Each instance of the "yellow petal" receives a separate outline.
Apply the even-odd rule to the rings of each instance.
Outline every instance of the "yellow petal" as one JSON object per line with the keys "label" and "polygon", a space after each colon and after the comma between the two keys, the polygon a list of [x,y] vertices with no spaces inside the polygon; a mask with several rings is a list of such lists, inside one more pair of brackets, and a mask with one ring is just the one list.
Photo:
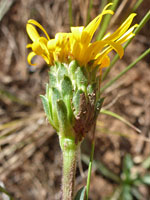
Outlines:
{"label": "yellow petal", "polygon": [[50,58],[44,55],[41,55],[47,64],[50,64],[51,63]]}
{"label": "yellow petal", "polygon": [[29,24],[26,25],[26,30],[30,38],[33,42],[37,40],[40,36],[37,31],[35,27],[33,25]]}
{"label": "yellow petal", "polygon": [[120,37],[117,41],[118,42],[121,44],[125,42],[131,38],[136,34],[132,33],[134,29],[139,25],[137,24],[136,24],[130,28],[127,32]]}
{"label": "yellow petal", "polygon": [[50,39],[50,38],[46,31],[43,27],[43,26],[39,24],[36,20],[30,19],[29,21],[28,19],[28,24],[32,24],[36,26],[42,30],[46,36],[49,41]]}
{"label": "yellow petal", "polygon": [[32,48],[33,52],[34,52],[38,55],[42,55],[43,54],[43,50],[39,42],[37,41],[32,44]]}
{"label": "yellow petal", "polygon": [[106,43],[103,41],[97,41],[93,43],[90,43],[90,44],[86,50],[84,54],[83,56],[82,54],[82,58],[84,63],[88,63],[90,60],[94,60],[96,55],[103,49]]}
{"label": "yellow petal", "polygon": [[26,48],[32,48],[32,44],[28,44],[27,43]]}
{"label": "yellow petal", "polygon": [[113,49],[117,52],[120,57],[121,59],[124,53],[124,49],[123,48],[119,43],[111,41],[106,41],[112,48]]}
{"label": "yellow petal", "polygon": [[32,59],[36,54],[37,53],[31,52],[28,54],[27,60],[30,66],[31,65],[36,65],[36,63],[33,64],[31,63]]}
{"label": "yellow petal", "polygon": [[80,61],[81,57],[80,59],[81,49],[81,44],[76,42],[75,42],[73,46],[72,52],[73,56],[76,60]]}
{"label": "yellow petal", "polygon": [[38,40],[39,42],[44,44],[47,45],[48,40],[44,37],[40,37]]}
{"label": "yellow petal", "polygon": [[81,38],[82,32],[84,28],[84,26],[79,26],[81,27],[71,27],[71,31],[73,35],[73,36],[77,41],[81,41]]}
{"label": "yellow petal", "polygon": [[111,10],[105,10],[111,5],[113,4],[111,3],[109,3],[103,10],[101,14],[100,14],[92,21],[91,21],[83,31],[81,38],[81,42],[84,43],[89,43],[91,40],[95,32],[100,24],[100,23],[102,19],[103,15],[108,14],[113,14],[113,11]]}
{"label": "yellow petal", "polygon": [[108,37],[105,39],[109,40],[113,40],[113,41],[119,38],[127,31],[133,20],[133,19],[136,15],[137,14],[133,13],[123,22],[125,23],[121,23],[123,24],[112,34]]}
{"label": "yellow petal", "polygon": [[56,40],[54,39],[52,39],[48,41],[47,46],[49,51],[54,51],[56,47]]}
{"label": "yellow petal", "polygon": [[110,64],[110,58],[107,56],[106,56],[102,59],[101,63],[100,68],[108,67]]}
{"label": "yellow petal", "polygon": [[94,64],[95,66],[100,65],[102,61],[105,57],[105,56],[109,55],[108,54],[112,49],[112,47],[108,47],[110,48],[107,48],[102,52],[98,54],[97,54]]}

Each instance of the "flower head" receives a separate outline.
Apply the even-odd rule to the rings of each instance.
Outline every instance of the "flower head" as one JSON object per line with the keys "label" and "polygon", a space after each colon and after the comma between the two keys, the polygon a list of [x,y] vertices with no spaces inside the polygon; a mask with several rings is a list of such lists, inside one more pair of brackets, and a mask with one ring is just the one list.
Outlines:
{"label": "flower head", "polygon": [[[102,68],[108,66],[110,62],[108,55],[109,51],[115,50],[119,54],[120,58],[123,56],[124,52],[122,44],[134,36],[133,31],[137,24],[129,28],[132,22],[132,21],[136,14],[132,13],[118,29],[112,34],[108,34],[103,37],[100,41],[91,42],[92,39],[95,32],[99,26],[103,16],[107,14],[113,14],[113,11],[107,8],[113,3],[109,3],[98,16],[85,27],[84,26],[76,27],[71,27],[71,33],[57,33],[54,39],[50,39],[50,38],[45,30],[39,23],[34,20],[29,20],[26,28],[29,36],[33,43],[27,45],[27,48],[31,48],[32,52],[29,53],[28,57],[28,61],[31,65],[32,58],[36,55],[41,55],[48,65],[53,65],[57,61],[64,63],[68,63],[72,60],[76,60],[80,65],[85,67],[91,63],[92,67],[99,66]],[[36,26],[42,30],[46,37],[40,36],[35,27]]]}

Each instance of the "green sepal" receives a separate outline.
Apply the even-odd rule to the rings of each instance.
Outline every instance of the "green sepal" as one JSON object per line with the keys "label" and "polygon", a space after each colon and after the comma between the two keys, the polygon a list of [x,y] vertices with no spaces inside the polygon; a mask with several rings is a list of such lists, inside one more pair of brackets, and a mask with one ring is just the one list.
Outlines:
{"label": "green sepal", "polygon": [[64,104],[63,100],[57,100],[56,105],[57,112],[59,124],[59,131],[62,135],[60,136],[64,137],[68,137],[70,138],[72,137],[70,129],[70,123],[68,122],[67,113],[67,109],[65,103]]}
{"label": "green sepal", "polygon": [[80,107],[81,94],[85,93],[81,90],[78,90],[74,95],[72,101],[74,109],[74,112],[75,116],[79,113]]}

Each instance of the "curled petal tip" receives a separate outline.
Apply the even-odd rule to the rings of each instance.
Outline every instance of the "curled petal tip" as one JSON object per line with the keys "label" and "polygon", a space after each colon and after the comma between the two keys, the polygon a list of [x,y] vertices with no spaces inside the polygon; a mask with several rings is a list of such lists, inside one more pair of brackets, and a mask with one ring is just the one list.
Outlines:
{"label": "curled petal tip", "polygon": [[34,64],[31,62],[33,57],[37,55],[33,52],[30,52],[28,55],[27,60],[30,66],[31,64],[33,66],[37,65],[35,62]]}

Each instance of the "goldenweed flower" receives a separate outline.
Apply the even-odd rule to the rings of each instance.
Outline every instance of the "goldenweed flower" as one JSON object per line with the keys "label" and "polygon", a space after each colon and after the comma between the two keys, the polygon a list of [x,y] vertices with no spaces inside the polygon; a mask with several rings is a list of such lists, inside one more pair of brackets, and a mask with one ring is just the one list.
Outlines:
{"label": "goldenweed flower", "polygon": [[[111,50],[115,50],[119,55],[121,59],[123,57],[124,51],[121,45],[128,40],[134,36],[133,31],[137,24],[129,28],[131,24],[133,19],[137,15],[133,12],[118,29],[112,34],[109,33],[104,36],[102,40],[93,42],[93,44],[91,41],[95,32],[99,26],[103,16],[107,14],[113,14],[113,11],[106,9],[113,3],[109,3],[98,16],[85,27],[84,26],[76,27],[71,27],[71,33],[57,33],[54,39],[50,39],[50,38],[45,30],[39,23],[32,19],[28,21],[27,26],[27,32],[30,38],[33,42],[32,44],[28,44],[26,48],[32,48],[32,52],[28,56],[28,61],[31,65],[31,60],[35,55],[39,55],[43,57],[47,64],[51,66],[57,61],[64,63],[68,63],[72,60],[76,60],[80,66],[86,66],[90,64],[92,68],[93,67],[98,66],[101,68],[105,67],[109,65],[110,61],[108,54]],[[46,37],[40,36],[34,26],[36,26],[42,30]]]}
{"label": "goldenweed flower", "polygon": [[[99,41],[92,42],[93,36],[100,24],[103,16],[107,14],[113,14],[113,11],[107,8],[113,3],[109,3],[98,16],[85,27],[84,26],[76,27],[71,27],[71,33],[57,33],[54,39],[51,39],[45,29],[36,21],[32,19],[29,20],[26,27],[28,34],[33,43],[27,45],[27,48],[31,48],[32,50],[29,54],[27,59],[30,64],[33,57],[36,55],[42,56],[43,58],[50,67],[49,78],[50,82],[47,87],[45,96],[41,96],[48,119],[59,135],[63,138],[70,138],[74,140],[78,143],[91,128],[95,122],[98,114],[101,107],[102,101],[100,97],[100,76],[103,68],[109,65],[110,60],[108,55],[110,51],[114,50],[119,54],[120,58],[124,55],[124,50],[122,44],[134,36],[133,30],[137,25],[130,27],[132,21],[136,14],[132,13],[114,33],[108,33]],[[44,33],[45,37],[39,35],[35,27],[38,27]]]}
{"label": "goldenweed flower", "polygon": [[[109,56],[108,55],[110,51],[115,50],[122,59],[124,51],[122,44],[134,36],[133,30],[137,25],[130,27],[133,19],[136,15],[135,12],[131,14],[113,34],[108,33],[99,41],[91,42],[94,35],[101,22],[103,16],[107,14],[113,15],[113,11],[107,8],[113,3],[109,3],[98,16],[85,27],[84,26],[76,27],[71,27],[71,33],[57,33],[54,39],[51,39],[45,29],[36,21],[32,19],[28,20],[26,28],[29,36],[33,43],[27,45],[27,48],[31,48],[32,50],[29,54],[27,59],[30,64],[33,57],[36,55],[42,56],[48,65],[51,66],[49,74],[50,80],[50,84],[47,85],[46,96],[42,96],[44,107],[48,118],[53,127],[65,137],[71,137],[77,141],[81,141],[84,134],[89,131],[92,125],[96,120],[97,112],[101,107],[100,90],[100,75],[103,68],[108,66],[110,62]],[[40,36],[35,27],[38,27],[43,32],[45,36]],[[97,71],[101,72],[97,76]]]}

